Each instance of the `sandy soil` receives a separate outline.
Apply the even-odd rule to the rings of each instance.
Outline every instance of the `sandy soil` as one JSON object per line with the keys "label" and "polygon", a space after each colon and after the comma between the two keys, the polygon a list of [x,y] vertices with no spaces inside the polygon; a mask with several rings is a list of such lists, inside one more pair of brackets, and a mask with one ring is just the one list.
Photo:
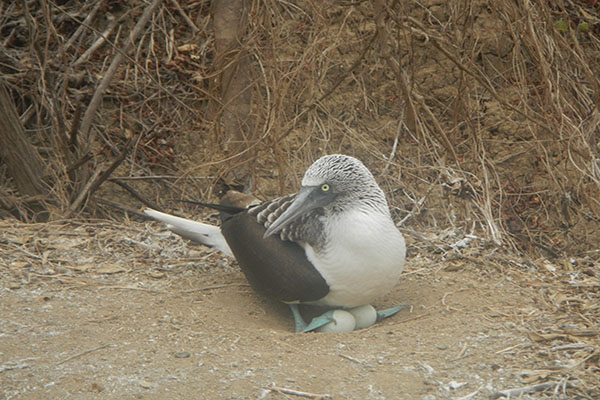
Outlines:
{"label": "sandy soil", "polygon": [[598,306],[574,295],[572,285],[587,285],[589,294],[598,292],[598,278],[589,274],[571,278],[571,283],[550,283],[549,271],[558,276],[563,266],[524,260],[495,250],[451,233],[420,235],[407,233],[410,250],[406,271],[397,287],[377,303],[377,308],[406,303],[412,306],[394,317],[368,329],[341,334],[294,334],[288,309],[253,292],[234,263],[209,250],[190,245],[164,231],[160,225],[132,223],[116,227],[113,223],[24,225],[4,221],[0,233],[0,316],[0,392],[4,399],[116,398],[121,399],[272,399],[324,397],[362,399],[475,399],[500,397],[500,391],[546,383],[546,390],[535,390],[521,398],[594,398],[598,393],[598,321],[590,320],[589,311]]}

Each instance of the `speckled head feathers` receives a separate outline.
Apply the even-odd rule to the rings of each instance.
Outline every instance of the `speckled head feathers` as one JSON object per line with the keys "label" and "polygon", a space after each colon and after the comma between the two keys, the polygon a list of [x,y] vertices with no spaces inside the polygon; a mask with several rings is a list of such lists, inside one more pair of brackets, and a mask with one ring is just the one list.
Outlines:
{"label": "speckled head feathers", "polygon": [[353,157],[339,154],[334,154],[321,157],[310,166],[306,172],[302,184],[306,186],[319,185],[325,181],[340,182],[350,182],[359,179],[364,183],[375,182],[373,176],[367,168],[357,159]]}
{"label": "speckled head feathers", "polygon": [[388,212],[387,202],[384,193],[378,185],[371,172],[366,168],[362,162],[355,158],[350,156],[339,154],[333,154],[331,155],[323,156],[312,164],[305,173],[302,183],[303,186],[314,186],[321,185],[325,183],[329,184],[336,193],[339,193],[340,202],[346,203],[359,201],[371,206],[384,209]]}

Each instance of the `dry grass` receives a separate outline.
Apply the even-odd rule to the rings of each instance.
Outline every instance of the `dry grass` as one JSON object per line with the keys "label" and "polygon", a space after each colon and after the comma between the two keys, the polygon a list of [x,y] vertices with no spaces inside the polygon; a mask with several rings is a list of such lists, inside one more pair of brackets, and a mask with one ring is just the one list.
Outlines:
{"label": "dry grass", "polygon": [[[266,197],[294,190],[306,165],[324,153],[342,152],[360,157],[374,172],[390,197],[395,216],[410,231],[458,229],[492,243],[547,257],[575,255],[597,261],[600,257],[600,116],[597,107],[600,97],[600,42],[599,7],[595,2],[569,1],[487,2],[476,0],[452,2],[383,0],[374,2],[301,2],[271,1],[251,3],[248,33],[243,43],[254,64],[252,108],[256,139],[247,145],[256,160],[252,171],[257,195]],[[93,120],[91,138],[92,170],[106,169],[132,136],[136,138],[132,152],[113,176],[170,175],[173,179],[126,181],[132,188],[154,202],[183,198],[210,199],[218,179],[234,168],[206,108],[209,100],[215,97],[210,82],[220,71],[211,70],[214,46],[206,3],[163,2],[115,75]],[[46,161],[53,216],[64,215],[85,184],[73,179],[70,167],[85,154],[66,152],[64,141],[76,127],[98,83],[146,5],[141,3],[130,9],[118,3],[93,2],[81,8],[66,9],[46,0],[41,8],[22,9],[22,1],[3,6],[1,22],[6,50],[0,71],[10,85],[26,128],[33,133]],[[107,213],[107,201],[136,204],[115,186],[106,182],[85,209],[92,213]],[[31,215],[6,182],[0,190],[13,196],[3,207]]]}

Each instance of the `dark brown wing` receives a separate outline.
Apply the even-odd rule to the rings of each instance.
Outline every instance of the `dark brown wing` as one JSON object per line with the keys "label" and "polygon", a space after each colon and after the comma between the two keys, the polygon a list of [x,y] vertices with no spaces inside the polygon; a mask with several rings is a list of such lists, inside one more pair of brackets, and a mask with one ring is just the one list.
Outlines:
{"label": "dark brown wing", "polygon": [[304,249],[294,241],[283,240],[276,234],[263,239],[266,229],[263,221],[259,223],[256,214],[242,211],[224,220],[222,224],[221,230],[249,282],[255,289],[283,302],[306,302],[318,300],[326,296],[329,291],[329,287],[324,279],[306,257]]}

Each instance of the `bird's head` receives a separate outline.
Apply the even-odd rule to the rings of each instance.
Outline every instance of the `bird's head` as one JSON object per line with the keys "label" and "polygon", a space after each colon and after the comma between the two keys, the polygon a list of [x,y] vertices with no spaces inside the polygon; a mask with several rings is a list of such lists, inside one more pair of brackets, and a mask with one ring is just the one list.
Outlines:
{"label": "bird's head", "polygon": [[383,208],[387,213],[387,203],[383,192],[376,182],[370,171],[356,158],[344,155],[336,154],[322,157],[313,163],[306,172],[303,179],[301,188],[289,208],[276,219],[269,227],[265,233],[265,237],[280,231],[297,218],[318,208],[329,208],[333,210],[341,211],[353,207],[368,207]]}

